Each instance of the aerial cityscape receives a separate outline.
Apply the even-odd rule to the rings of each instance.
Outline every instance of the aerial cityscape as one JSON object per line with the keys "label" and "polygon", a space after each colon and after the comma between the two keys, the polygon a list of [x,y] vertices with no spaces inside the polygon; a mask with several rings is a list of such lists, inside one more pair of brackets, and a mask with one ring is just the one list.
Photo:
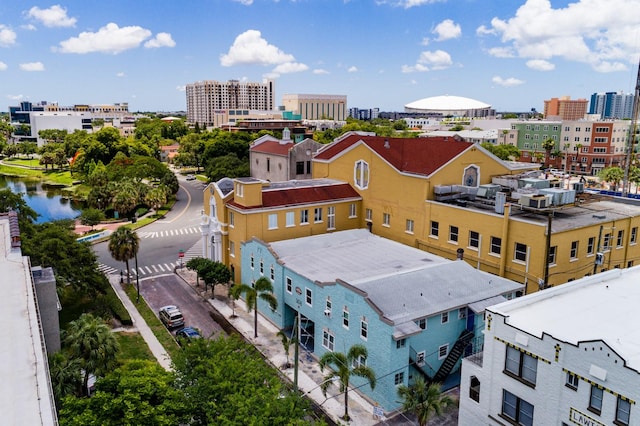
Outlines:
{"label": "aerial cityscape", "polygon": [[0,409],[7,424],[70,425],[206,424],[413,425],[640,425],[640,332],[634,321],[640,277],[640,156],[638,120],[640,109],[640,0],[523,1],[506,5],[430,0],[320,3],[200,0],[186,5],[114,1],[99,10],[85,2],[49,5],[6,5],[0,14],[0,98],[6,101],[0,116],[0,265],[6,290],[0,308],[6,317],[5,349],[0,352],[0,373],[8,385],[0,393]]}

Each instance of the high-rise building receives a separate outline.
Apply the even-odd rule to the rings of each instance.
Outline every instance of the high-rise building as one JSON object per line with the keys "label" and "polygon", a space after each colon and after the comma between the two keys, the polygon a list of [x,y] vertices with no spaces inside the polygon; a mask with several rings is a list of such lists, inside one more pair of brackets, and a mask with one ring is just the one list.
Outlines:
{"label": "high-rise building", "polygon": [[301,115],[302,119],[312,120],[327,119],[341,121],[347,120],[347,97],[343,95],[296,94],[285,94],[283,97],[283,105],[286,111],[292,111],[293,113]]}
{"label": "high-rise building", "polygon": [[569,96],[559,97],[544,101],[544,117],[548,119],[553,118],[559,118],[562,120],[576,120],[584,118],[585,114],[586,114],[588,101],[584,99],[571,100]]}
{"label": "high-rise building", "polygon": [[608,92],[604,93],[593,93],[591,96],[591,101],[589,109],[589,114],[596,114],[605,119],[611,118],[618,119],[631,119],[633,114],[634,95],[630,93],[626,94],[622,92]]}
{"label": "high-rise building", "polygon": [[243,82],[236,80],[230,80],[225,83],[209,80],[186,84],[187,122],[192,123],[198,123],[205,126],[213,126],[216,121],[216,115],[225,114],[229,110],[235,109],[271,111],[275,110],[275,82],[267,79],[264,83],[250,82]]}

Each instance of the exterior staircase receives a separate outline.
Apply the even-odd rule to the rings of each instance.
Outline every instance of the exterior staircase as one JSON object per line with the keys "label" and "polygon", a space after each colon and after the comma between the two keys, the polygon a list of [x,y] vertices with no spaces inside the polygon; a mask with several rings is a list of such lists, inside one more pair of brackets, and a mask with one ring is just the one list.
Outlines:
{"label": "exterior staircase", "polygon": [[473,332],[465,329],[460,335],[458,339],[442,364],[436,373],[431,382],[443,382],[451,372],[454,367],[463,354],[466,346],[470,343],[474,336]]}

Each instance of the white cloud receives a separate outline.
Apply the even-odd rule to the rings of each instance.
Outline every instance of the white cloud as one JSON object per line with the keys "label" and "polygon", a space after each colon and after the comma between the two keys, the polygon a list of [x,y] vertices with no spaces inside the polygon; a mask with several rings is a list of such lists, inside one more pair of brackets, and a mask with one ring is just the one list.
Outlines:
{"label": "white cloud", "polygon": [[510,47],[495,47],[488,50],[489,54],[492,56],[499,58],[511,58],[515,56],[515,53],[512,47],[508,46]]}
{"label": "white cloud", "polygon": [[424,72],[432,70],[440,70],[448,68],[453,64],[451,57],[448,53],[442,50],[438,50],[434,51],[423,51],[419,57],[416,64],[412,66],[404,65],[402,67],[402,73],[419,72]]}
{"label": "white cloud", "polygon": [[13,101],[17,101],[22,99],[25,97],[21,94],[17,95],[7,95],[6,97],[9,99]]}
{"label": "white cloud", "polygon": [[508,78],[503,78],[499,76],[495,76],[492,78],[492,82],[498,85],[506,87],[511,87],[519,85],[524,84],[524,81],[512,77]]}
{"label": "white cloud", "polygon": [[253,4],[253,0],[232,0],[246,6],[249,6]]}
{"label": "white cloud", "polygon": [[4,71],[4,70],[8,69],[8,65],[3,62],[0,61],[0,71]]}
{"label": "white cloud", "polygon": [[78,19],[67,16],[67,10],[59,5],[54,5],[47,9],[41,9],[38,7],[32,7],[27,13],[27,17],[37,20],[47,27],[74,27]]}
{"label": "white cloud", "polygon": [[19,65],[20,69],[24,71],[32,72],[37,71],[42,71],[46,70],[42,62],[32,62],[30,63],[24,63]]}
{"label": "white cloud", "polygon": [[287,54],[274,45],[268,43],[261,35],[260,31],[254,30],[248,30],[237,36],[229,50],[226,54],[220,56],[220,62],[222,66],[231,66],[243,64],[276,65],[295,61],[294,55]]}
{"label": "white cloud", "polygon": [[99,52],[115,54],[138,47],[141,43],[152,35],[151,31],[138,26],[119,27],[114,23],[110,23],[95,32],[82,32],[77,36],[61,42],[58,50],[63,53],[72,53],[83,54],[95,52]]}
{"label": "white cloud", "polygon": [[347,72],[352,73],[358,72],[358,68],[356,66],[352,66],[347,69]]}
{"label": "white cloud", "polygon": [[120,77],[125,77],[125,73],[123,72],[118,72],[116,75],[116,76],[122,78]]}
{"label": "white cloud", "polygon": [[313,74],[319,75],[326,74],[330,74],[327,70],[323,69],[315,69],[311,72],[313,72]]}
{"label": "white cloud", "polygon": [[539,59],[534,59],[526,62],[526,66],[532,69],[540,71],[550,71],[555,69],[555,65],[552,63],[548,61]]}
{"label": "white cloud", "polygon": [[308,66],[302,63],[292,62],[288,62],[281,64],[277,65],[272,71],[272,72],[280,74],[284,74],[300,72],[308,70],[309,68]]}
{"label": "white cloud", "polygon": [[446,0],[379,0],[376,4],[390,4],[393,6],[398,6],[407,9],[414,7],[422,6],[422,5],[435,3],[444,1]]}
{"label": "white cloud", "polygon": [[186,85],[178,85],[177,87],[176,85],[176,90],[180,91],[181,92],[185,92],[186,90]]}
{"label": "white cloud", "polygon": [[442,41],[450,39],[459,38],[462,33],[460,25],[455,23],[450,19],[445,19],[437,25],[432,32],[432,33],[437,35],[436,41]]}
{"label": "white cloud", "polygon": [[32,24],[24,24],[26,25],[21,25],[21,29],[28,31],[35,31],[38,29]]}
{"label": "white cloud", "polygon": [[12,45],[16,42],[17,34],[13,30],[8,27],[4,25],[0,24],[0,47],[4,47]]}
{"label": "white cloud", "polygon": [[423,38],[420,44],[424,46],[425,46],[429,45],[430,41],[431,40],[427,37],[426,37],[424,38]]}
{"label": "white cloud", "polygon": [[554,58],[589,64],[595,71],[604,72],[624,70],[637,62],[638,48],[637,37],[633,36],[640,25],[640,0],[576,0],[562,8],[553,8],[549,0],[528,0],[507,20],[492,18],[490,29],[481,27],[476,31],[485,33],[494,32],[503,44],[511,48],[519,58],[549,61]]}
{"label": "white cloud", "polygon": [[145,48],[175,47],[176,43],[172,38],[171,34],[164,32],[156,34],[155,38],[147,41],[144,45]]}
{"label": "white cloud", "polygon": [[480,36],[487,35],[495,35],[496,33],[497,32],[493,29],[485,27],[487,26],[482,25],[476,29],[476,35]]}

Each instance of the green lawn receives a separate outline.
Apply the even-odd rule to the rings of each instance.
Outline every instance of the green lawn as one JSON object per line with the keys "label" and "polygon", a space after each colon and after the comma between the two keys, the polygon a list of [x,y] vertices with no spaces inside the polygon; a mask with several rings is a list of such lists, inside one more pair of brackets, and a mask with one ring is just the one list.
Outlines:
{"label": "green lawn", "polygon": [[115,334],[120,346],[120,350],[118,356],[120,362],[136,359],[137,360],[145,360],[156,361],[155,357],[154,357],[140,333],[134,332],[121,331],[116,333]]}
{"label": "green lawn", "polygon": [[74,181],[69,171],[49,170],[50,171],[28,169],[20,167],[16,167],[8,166],[4,164],[0,164],[0,174],[12,176],[31,178],[45,181],[46,182],[54,184],[67,185],[71,185]]}
{"label": "green lawn", "polygon": [[29,159],[25,158],[19,158],[13,157],[15,158],[9,158],[2,160],[6,163],[19,165],[40,168],[44,168],[39,162],[40,160],[36,158]]}

